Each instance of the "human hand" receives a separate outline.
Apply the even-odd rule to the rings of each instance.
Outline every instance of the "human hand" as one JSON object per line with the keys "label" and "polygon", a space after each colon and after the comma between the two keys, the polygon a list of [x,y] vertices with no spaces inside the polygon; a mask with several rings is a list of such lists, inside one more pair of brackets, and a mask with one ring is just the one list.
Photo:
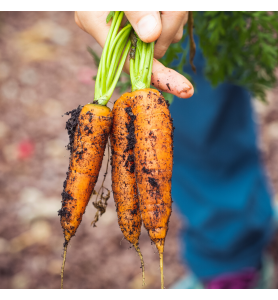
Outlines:
{"label": "human hand", "polygon": [[[155,58],[162,58],[171,43],[176,43],[182,38],[183,32],[183,26],[186,24],[188,16],[188,12],[161,12],[161,17],[158,11],[152,12],[148,11],[146,12],[125,12],[125,15],[142,41],[150,43],[149,42],[157,41],[155,45],[151,84],[160,90],[173,94],[181,98],[188,98],[192,96],[194,92],[192,84],[183,76],[177,72],[164,66]],[[75,12],[75,21],[78,26],[95,38],[103,49],[108,34],[111,23],[111,20],[107,25],[106,18],[109,12],[94,12]],[[127,59],[124,68],[125,73],[129,73],[129,59]],[[126,22],[124,19],[122,25]]]}

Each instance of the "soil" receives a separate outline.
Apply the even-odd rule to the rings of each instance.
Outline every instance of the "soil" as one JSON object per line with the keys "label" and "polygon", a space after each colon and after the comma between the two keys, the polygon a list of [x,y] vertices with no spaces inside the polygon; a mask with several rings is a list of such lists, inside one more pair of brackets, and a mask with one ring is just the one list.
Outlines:
{"label": "soil", "polygon": [[136,117],[132,112],[131,108],[130,107],[126,107],[128,108],[125,108],[126,113],[129,115],[130,119],[129,123],[126,123],[126,127],[128,131],[128,135],[126,137],[128,141],[128,144],[124,152],[126,152],[130,150],[134,149],[136,141],[135,133],[134,122],[136,118]]}
{"label": "soil", "polygon": [[[96,41],[75,25],[73,12],[0,12],[0,202],[0,216],[1,220],[0,237],[0,288],[59,288],[64,239],[59,217],[57,212],[61,207],[63,184],[68,167],[70,152],[65,148],[69,140],[65,125],[68,117],[60,117],[65,113],[94,100],[94,82],[90,79],[96,75],[97,70],[92,58],[86,49],[88,45],[101,55],[101,50]],[[69,244],[64,277],[64,288],[141,288],[141,264],[137,253],[124,238],[118,224],[112,195],[109,200],[106,212],[99,220],[96,228],[91,226],[96,210],[92,204],[95,194],[87,209],[76,235]],[[276,200],[278,193],[278,88],[268,94],[269,105],[255,102],[260,138],[259,144],[263,160]],[[179,233],[185,229],[185,223],[174,206],[165,245],[164,263],[165,287],[169,287],[186,273],[187,269],[180,255],[182,247],[179,238]],[[146,288],[160,288],[159,257],[155,246],[151,244],[147,231],[143,227],[140,239],[140,248],[144,257],[146,269]],[[269,250],[273,255],[278,267],[278,235],[269,246]],[[105,170],[108,154],[106,150],[99,179],[95,189],[99,189]],[[111,188],[111,170],[109,165],[106,187]],[[116,91],[111,100],[110,108],[119,95]]]}
{"label": "soil", "polygon": [[156,182],[155,178],[149,177],[148,176],[148,180],[152,187],[158,187],[158,183]]}
{"label": "soil", "polygon": [[[67,120],[66,124],[66,128],[68,132],[69,138],[69,144],[67,145],[67,149],[71,151],[70,152],[71,154],[73,149],[74,137],[77,124],[78,126],[78,121],[80,113],[82,109],[82,106],[79,105],[78,108],[74,109],[71,111],[65,113],[65,115],[71,115],[71,117]],[[86,131],[86,128],[85,129]]]}

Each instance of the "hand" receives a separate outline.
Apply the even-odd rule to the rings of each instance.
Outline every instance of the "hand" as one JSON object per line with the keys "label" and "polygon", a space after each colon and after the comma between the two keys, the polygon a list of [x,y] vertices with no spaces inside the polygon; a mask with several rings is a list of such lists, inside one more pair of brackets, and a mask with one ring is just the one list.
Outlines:
{"label": "hand", "polygon": [[[155,45],[151,84],[160,90],[173,94],[181,98],[188,98],[192,96],[194,92],[192,84],[183,76],[177,72],[164,66],[157,60],[154,58],[162,58],[171,43],[176,43],[182,38],[183,32],[183,26],[186,24],[188,16],[188,12],[161,12],[161,17],[159,11],[155,12],[125,12],[125,15],[142,41],[149,42],[157,41]],[[79,27],[94,37],[103,49],[111,22],[111,20],[107,25],[106,18],[109,12],[94,12],[75,12],[75,22]],[[123,70],[129,74],[129,59],[127,59]],[[125,20],[121,23],[124,24]]]}

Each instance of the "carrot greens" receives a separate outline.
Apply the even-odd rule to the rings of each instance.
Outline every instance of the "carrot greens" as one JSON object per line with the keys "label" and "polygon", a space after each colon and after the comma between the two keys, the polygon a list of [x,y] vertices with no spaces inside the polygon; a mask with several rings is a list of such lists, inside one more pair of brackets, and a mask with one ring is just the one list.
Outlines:
{"label": "carrot greens", "polygon": [[130,75],[132,87],[132,91],[140,90],[141,89],[150,88],[151,77],[154,52],[154,42],[150,43],[146,43],[140,40],[140,39],[134,32],[132,35],[132,42],[133,46],[131,51],[133,51],[135,57],[131,57],[130,62]]}
{"label": "carrot greens", "polygon": [[131,41],[129,40],[129,36],[132,29],[131,25],[128,22],[119,32],[119,30],[124,14],[123,12],[115,11],[117,12],[112,12],[111,11],[107,18],[108,23],[113,17],[111,25],[105,44],[99,64],[95,87],[95,96],[94,100],[101,105],[106,105],[111,97],[114,90],[116,86],[120,76],[126,59],[131,46]]}

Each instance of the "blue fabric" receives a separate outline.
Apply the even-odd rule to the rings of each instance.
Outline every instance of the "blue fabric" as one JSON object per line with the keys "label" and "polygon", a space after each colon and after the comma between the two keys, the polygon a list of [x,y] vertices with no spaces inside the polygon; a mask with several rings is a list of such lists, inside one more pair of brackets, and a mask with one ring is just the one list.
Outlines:
{"label": "blue fabric", "polygon": [[223,83],[216,88],[212,87],[202,72],[205,62],[198,47],[194,62],[197,68],[197,75],[192,72],[189,65],[183,69],[191,75],[196,85],[197,90],[191,99],[180,99],[176,97],[170,109],[176,128],[174,132],[174,163],[172,187],[172,194],[174,203],[186,220],[186,228],[181,235],[184,246],[183,255],[192,271],[201,279],[208,279],[220,274],[238,271],[246,267],[259,267],[263,251],[273,232],[271,196],[261,163],[257,147],[256,130],[250,97],[247,91],[240,87],[227,83]]}

